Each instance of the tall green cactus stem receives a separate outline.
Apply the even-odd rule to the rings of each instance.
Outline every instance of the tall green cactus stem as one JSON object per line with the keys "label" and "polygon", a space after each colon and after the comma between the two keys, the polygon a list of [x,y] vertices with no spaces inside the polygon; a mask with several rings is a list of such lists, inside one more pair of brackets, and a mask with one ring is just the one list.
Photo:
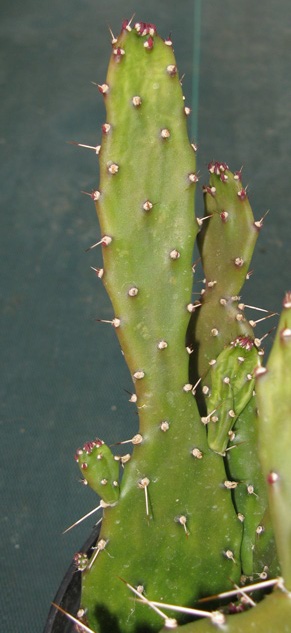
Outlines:
{"label": "tall green cactus stem", "polygon": [[113,322],[135,386],[140,427],[132,458],[124,467],[118,503],[105,509],[96,560],[83,574],[82,605],[86,610],[89,625],[95,631],[155,631],[161,626],[159,617],[138,604],[130,608],[127,589],[120,577],[134,586],[144,586],[145,595],[192,605],[197,597],[216,592],[239,581],[241,570],[239,558],[242,534],[242,528],[228,491],[223,484],[226,478],[223,459],[208,448],[205,428],[201,422],[188,378],[188,354],[185,347],[185,337],[191,310],[192,273],[191,262],[196,229],[193,211],[195,180],[195,155],[188,139],[184,103],[171,43],[160,38],[153,26],[142,24],[132,30],[125,24],[118,39],[114,41],[106,83],[99,87],[105,98],[107,116],[100,153],[100,189],[94,195],[101,228],[104,265],[103,282],[112,302],[114,313]]}
{"label": "tall green cactus stem", "polygon": [[263,471],[267,481],[270,509],[273,522],[276,542],[284,580],[286,588],[291,592],[291,512],[290,508],[291,498],[291,462],[290,457],[291,435],[291,399],[290,395],[291,385],[291,291],[284,296],[283,308],[273,346],[267,364],[266,368],[259,368],[256,375],[256,389],[259,413],[259,448]]}

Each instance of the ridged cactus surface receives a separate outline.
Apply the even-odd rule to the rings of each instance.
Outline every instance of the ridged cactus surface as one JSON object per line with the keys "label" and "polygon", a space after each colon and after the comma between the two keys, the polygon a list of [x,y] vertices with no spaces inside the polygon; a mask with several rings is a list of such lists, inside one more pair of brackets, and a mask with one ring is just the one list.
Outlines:
{"label": "ridged cactus surface", "polygon": [[[279,465],[280,444],[290,442],[287,429],[279,440],[278,423],[265,407],[265,382],[273,408],[279,411],[281,395],[288,400],[288,375],[280,392],[280,379],[285,361],[290,365],[290,319],[286,315],[266,373],[262,368],[260,343],[247,319],[240,295],[262,222],[255,221],[239,172],[233,174],[225,163],[212,162],[209,166],[210,182],[204,187],[205,219],[194,219],[194,195],[196,183],[195,148],[187,137],[187,115],[171,40],[162,40],[153,24],[137,23],[133,29],[126,20],[118,38],[113,37],[112,50],[106,82],[98,86],[105,100],[106,114],[99,153],[100,185],[93,194],[100,226],[104,268],[99,272],[112,304],[112,322],[132,378],[134,392],[130,400],[136,403],[139,425],[132,441],[133,455],[127,456],[128,443],[122,455],[113,456],[109,447],[98,439],[86,443],[75,455],[84,478],[100,496],[103,515],[100,535],[94,555],[82,573],[82,605],[86,624],[96,633],[153,633],[161,630],[162,620],[157,610],[132,598],[130,587],[145,599],[191,607],[199,605],[199,600],[231,590],[240,584],[277,576],[280,572],[273,532],[274,523],[281,567],[290,589],[290,528],[286,506],[290,494],[288,458]],[[253,630],[275,633],[273,613],[281,612],[282,631],[291,632],[289,596],[279,589],[253,609],[233,616],[229,605],[222,629],[231,633]],[[171,610],[165,619],[167,627],[189,632],[212,630],[221,623],[204,620],[182,625],[185,617]],[[205,282],[200,301],[193,301],[193,250],[197,231]],[[277,521],[284,504],[286,519],[284,528]],[[259,418],[255,393],[255,379],[259,390]],[[269,441],[270,433],[276,453],[273,461]],[[290,402],[282,411],[290,418]],[[271,485],[269,510],[267,491]],[[219,600],[217,609],[227,606]]]}

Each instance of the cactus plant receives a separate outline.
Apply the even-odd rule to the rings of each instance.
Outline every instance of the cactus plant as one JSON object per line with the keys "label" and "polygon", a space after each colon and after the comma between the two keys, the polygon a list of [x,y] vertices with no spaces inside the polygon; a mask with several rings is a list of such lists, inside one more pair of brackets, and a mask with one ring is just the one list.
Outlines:
{"label": "cactus plant", "polygon": [[[102,526],[94,555],[90,561],[80,555],[83,582],[79,630],[90,630],[100,633],[152,633],[173,628],[192,633],[221,628],[226,631],[291,631],[291,533],[288,503],[291,491],[289,420],[291,416],[290,388],[291,380],[291,300],[287,293],[278,331],[267,369],[263,368],[261,342],[254,334],[253,323],[247,320],[240,295],[263,220],[255,220],[239,172],[233,174],[225,163],[209,163],[210,180],[204,190],[205,218],[194,220],[194,193],[198,179],[195,166],[195,145],[190,143],[187,132],[187,114],[171,40],[162,40],[153,24],[138,23],[133,27],[125,20],[118,38],[112,37],[112,50],[106,82],[99,85],[107,110],[99,148],[100,186],[93,194],[102,234],[97,243],[103,251],[104,268],[98,271],[113,305],[112,323],[131,374],[135,391],[130,400],[138,406],[139,426],[132,440],[133,454],[113,455],[110,448],[99,439],[88,442],[75,453],[83,477],[101,498]],[[206,285],[199,301],[193,301],[193,248],[197,232]],[[154,602],[173,605],[170,609]]]}

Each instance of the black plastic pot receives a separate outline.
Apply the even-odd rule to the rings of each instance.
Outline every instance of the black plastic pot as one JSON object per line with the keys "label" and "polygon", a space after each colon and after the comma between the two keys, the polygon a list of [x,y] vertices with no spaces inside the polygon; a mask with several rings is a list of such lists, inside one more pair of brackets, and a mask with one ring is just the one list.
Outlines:
{"label": "black plastic pot", "polygon": [[[77,570],[73,560],[54,598],[53,602],[61,607],[71,615],[76,616],[80,606],[81,588],[81,572]],[[55,607],[51,606],[43,633],[75,633],[75,624],[71,621]],[[96,544],[101,526],[95,526],[90,536],[80,550],[88,555],[89,559],[93,552],[93,549]]]}

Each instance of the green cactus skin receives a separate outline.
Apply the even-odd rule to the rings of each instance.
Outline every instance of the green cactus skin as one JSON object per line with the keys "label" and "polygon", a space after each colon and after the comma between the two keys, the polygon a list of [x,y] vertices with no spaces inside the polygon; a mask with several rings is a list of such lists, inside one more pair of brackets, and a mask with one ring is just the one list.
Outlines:
{"label": "green cactus skin", "polygon": [[291,591],[291,515],[290,511],[291,495],[291,461],[290,457],[291,435],[291,399],[290,395],[291,387],[291,293],[287,292],[283,301],[283,308],[276,334],[275,340],[265,369],[260,367],[256,373],[256,387],[259,415],[259,449],[263,472],[267,481],[270,510],[273,523],[279,559],[286,588]]}
{"label": "green cactus skin", "polygon": [[82,605],[87,611],[88,624],[95,631],[117,631],[158,630],[161,622],[157,615],[129,602],[128,591],[120,577],[136,587],[142,585],[146,595],[191,605],[198,597],[229,588],[239,580],[241,572],[239,561],[242,532],[229,492],[223,485],[226,475],[223,459],[210,450],[188,377],[189,357],[185,347],[186,332],[191,310],[192,273],[191,260],[197,224],[194,219],[195,156],[187,136],[186,114],[172,46],[162,40],[151,25],[146,25],[142,36],[125,26],[114,45],[106,81],[101,87],[105,100],[107,116],[100,153],[100,188],[95,197],[101,229],[104,266],[103,282],[112,302],[115,328],[135,385],[139,415],[141,442],[135,446],[132,458],[125,466],[120,488],[120,497],[117,505],[105,509],[100,538],[103,544],[93,565],[83,573]]}
{"label": "green cactus skin", "polygon": [[[291,633],[291,596],[279,590],[277,590],[265,598],[253,608],[247,611],[233,615],[226,616],[224,623],[219,626],[212,623],[205,619],[178,627],[174,630],[178,633],[215,633],[215,631],[223,631],[223,633]],[[169,629],[163,628],[160,633],[166,633]]]}

